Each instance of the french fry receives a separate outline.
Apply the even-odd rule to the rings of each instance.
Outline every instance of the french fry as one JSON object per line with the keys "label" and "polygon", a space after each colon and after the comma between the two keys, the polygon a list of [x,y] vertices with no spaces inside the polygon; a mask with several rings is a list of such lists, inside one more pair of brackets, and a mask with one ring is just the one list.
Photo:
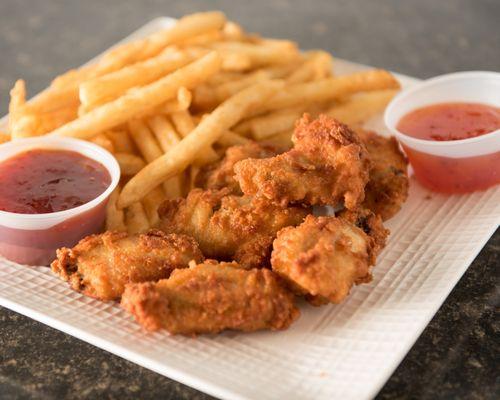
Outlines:
{"label": "french fry", "polygon": [[309,54],[309,58],[286,79],[286,82],[290,84],[305,82],[317,79],[323,79],[327,77],[331,74],[333,63],[333,59],[329,53],[322,51],[314,51]]}
{"label": "french fry", "polygon": [[103,76],[98,77],[84,82],[79,86],[79,94],[80,100],[87,112],[95,108],[100,105],[120,97],[133,87],[146,85],[179,68],[189,63],[193,59],[186,54],[172,48],[168,48],[157,56],[142,62],[136,63]]}
{"label": "french fry", "polygon": [[265,139],[265,143],[271,144],[272,145],[279,149],[286,150],[292,147],[292,142],[291,137],[292,139],[293,130],[286,130],[288,131],[281,132]]}
{"label": "french fry", "polygon": [[161,111],[167,114],[182,111],[188,110],[191,104],[192,100],[192,92],[184,87],[181,87],[178,91],[176,99],[170,100],[168,101],[162,106]]}
{"label": "french fry", "polygon": [[97,135],[93,138],[90,141],[102,147],[108,151],[112,153],[115,151],[113,143],[106,135],[101,133]]}
{"label": "french fry", "polygon": [[143,207],[148,218],[149,224],[152,228],[153,227],[157,226],[159,222],[158,208],[165,199],[165,195],[159,186],[147,194],[142,201]]}
{"label": "french fry", "polygon": [[221,137],[218,139],[217,143],[222,146],[227,147],[242,145],[249,143],[251,140],[236,133],[230,130],[227,130],[227,131],[223,133]]}
{"label": "french fry", "polygon": [[397,94],[398,90],[383,90],[381,91],[377,91],[365,93],[360,93],[353,96],[345,102],[335,106],[326,112],[326,114],[348,125],[358,125],[363,123],[375,115],[381,113],[394,96]]}
{"label": "french fry", "polygon": [[[180,136],[165,115],[158,115],[148,119],[148,124],[155,137],[158,142],[163,153],[167,153],[169,150],[180,142]],[[179,174],[167,180],[168,192],[169,198],[181,197],[183,192],[183,174]]]}
{"label": "french fry", "polygon": [[[12,134],[16,129],[16,124],[22,112],[22,109],[26,103],[26,86],[24,80],[16,80],[14,87],[10,90],[9,115],[8,123],[9,127],[9,130]],[[14,138],[16,137],[14,132],[13,137]]]}
{"label": "french fry", "polygon": [[[141,120],[131,120],[129,123],[129,127],[132,138],[147,163],[151,163],[155,160],[161,157],[163,153],[151,131],[145,123]],[[163,188],[167,197],[170,198],[174,198],[178,197],[180,191],[177,179],[174,179],[163,182]]]}
{"label": "french fry", "polygon": [[206,83],[209,85],[218,85],[231,81],[243,78],[245,74],[241,72],[227,71],[220,71],[208,79]]}
{"label": "french fry", "polygon": [[258,70],[254,72],[249,74],[244,77],[238,80],[225,83],[219,86],[214,89],[216,99],[218,103],[219,103],[230,97],[243,89],[252,85],[256,83],[271,79],[270,73],[264,70]]}
{"label": "french fry", "polygon": [[[228,147],[247,144],[252,140],[246,138],[231,130],[227,130],[227,131],[223,133],[219,139],[217,140],[217,144],[224,147]],[[206,114],[200,117],[192,118],[199,123],[210,114]],[[219,158],[224,155],[219,154]]]}
{"label": "french fry", "polygon": [[67,122],[73,120],[76,116],[76,109],[70,106],[68,107],[53,111],[42,113],[34,113],[24,109],[16,115],[15,123],[12,127],[12,136],[15,138],[24,138],[42,135],[61,126]]}
{"label": "french fry", "polygon": [[150,228],[150,224],[143,206],[140,202],[135,202],[125,209],[125,222],[128,233],[133,234],[143,232]]}
{"label": "french fry", "polygon": [[213,52],[146,86],[129,91],[121,97],[103,105],[53,131],[50,135],[67,136],[86,139],[100,132],[107,130],[125,122],[149,109],[153,108],[175,97],[180,87],[193,88],[206,80],[220,69],[221,60],[217,53]]}
{"label": "french fry", "polygon": [[72,106],[76,109],[79,105],[78,90],[78,86],[70,86],[72,87],[54,88],[50,87],[39,94],[29,101],[26,105],[27,111],[38,113],[51,112],[63,108]]}
{"label": "french fry", "polygon": [[207,32],[203,34],[190,38],[180,42],[177,44],[179,47],[200,46],[206,45],[213,42],[222,40],[225,36],[221,30],[212,30],[214,31]]}
{"label": "french fry", "polygon": [[220,54],[222,58],[222,65],[221,67],[223,71],[244,71],[250,69],[252,66],[252,62],[251,58],[247,55],[243,54],[236,54],[228,52],[220,51]]}
{"label": "french fry", "polygon": [[[170,116],[177,130],[183,138],[187,137],[195,128],[195,125],[189,112],[187,111],[180,111],[172,114]],[[200,165],[204,165],[215,161],[219,158],[216,152],[209,146],[202,152],[199,155],[196,159],[196,163]]]}
{"label": "french fry", "polygon": [[135,147],[127,131],[123,130],[113,130],[105,132],[105,133],[108,138],[112,140],[116,153],[127,153],[134,154],[136,151]]}
{"label": "french fry", "polygon": [[214,108],[218,104],[218,100],[214,91],[212,87],[208,85],[201,85],[194,88],[193,93],[193,106],[198,110],[208,110]]}
{"label": "french fry", "polygon": [[125,225],[124,216],[124,211],[117,208],[116,205],[119,196],[120,190],[118,186],[110,195],[106,209],[106,221],[105,226],[107,231],[126,231],[127,229]]}
{"label": "french fry", "polygon": [[275,44],[271,46],[258,46],[253,44],[240,42],[217,42],[210,45],[209,47],[218,51],[223,55],[234,57],[246,57],[250,62],[250,68],[255,68],[261,66],[273,64],[285,64],[296,61],[301,57],[295,45],[290,46],[288,41],[286,45],[279,44]]}
{"label": "french fry", "polygon": [[241,26],[236,23],[231,21],[227,21],[222,30],[225,40],[239,41],[243,39],[245,34]]}
{"label": "french fry", "polygon": [[278,133],[292,129],[293,129],[295,123],[302,115],[304,111],[304,107],[295,107],[292,108],[276,111],[266,115],[253,118],[249,120],[252,135],[255,140],[263,140]]}
{"label": "french fry", "polygon": [[134,119],[130,120],[128,124],[131,137],[133,141],[139,150],[141,154],[146,161],[148,163],[152,162],[163,154],[160,148],[153,135],[145,123],[142,120]]}
{"label": "french fry", "polygon": [[175,129],[166,116],[161,115],[157,115],[148,119],[148,124],[157,140],[161,148],[164,153],[168,152],[172,147],[176,145],[180,142],[180,138],[178,134]]}
{"label": "french fry", "polygon": [[120,166],[121,174],[125,176],[130,176],[134,175],[139,172],[143,168],[144,168],[146,164],[142,158],[134,154],[117,152],[113,154]]}
{"label": "french fry", "polygon": [[182,172],[195,158],[199,153],[219,139],[221,135],[233,126],[253,109],[259,106],[270,96],[284,87],[283,81],[270,81],[263,83],[258,83],[240,92],[224,102],[200,123],[196,128],[177,145],[161,157],[149,164],[129,181],[122,192],[119,201],[119,206],[123,208],[128,206],[139,200],[147,193],[163,181]]}
{"label": "french fry", "polygon": [[399,84],[392,74],[384,70],[371,70],[367,71],[331,78],[287,86],[259,108],[254,111],[254,116],[268,111],[281,109],[294,106],[301,104],[306,104],[324,102],[343,97],[357,92],[399,88]]}
{"label": "french fry", "polygon": [[11,136],[7,133],[3,132],[0,132],[0,144],[3,143],[7,142],[11,140]]}
{"label": "french fry", "polygon": [[196,178],[200,170],[200,168],[195,165],[191,165],[188,171],[189,171],[189,188],[188,192],[192,190],[196,187]]}

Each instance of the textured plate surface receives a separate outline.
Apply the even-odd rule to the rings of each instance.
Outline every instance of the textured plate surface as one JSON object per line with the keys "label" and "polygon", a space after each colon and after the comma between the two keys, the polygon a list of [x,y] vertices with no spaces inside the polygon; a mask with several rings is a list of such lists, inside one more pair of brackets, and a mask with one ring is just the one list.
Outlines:
{"label": "textured plate surface", "polygon": [[[166,376],[222,399],[369,399],[377,393],[401,361],[457,282],[500,223],[500,188],[462,196],[444,196],[429,192],[412,179],[409,199],[399,214],[387,223],[391,231],[388,245],[379,258],[372,283],[355,288],[346,302],[340,305],[317,308],[301,304],[302,317],[287,331],[246,334],[231,332],[216,336],[203,336],[196,338],[172,337],[164,333],[146,334],[116,303],[103,303],[83,296],[72,291],[45,267],[26,268],[0,258],[0,304]],[[172,23],[171,19],[156,19],[125,40],[144,35]],[[335,66],[337,74],[351,72],[365,67],[338,60]],[[379,116],[367,125],[384,134],[382,121]],[[402,84],[407,87],[417,81],[411,78],[397,75]]]}

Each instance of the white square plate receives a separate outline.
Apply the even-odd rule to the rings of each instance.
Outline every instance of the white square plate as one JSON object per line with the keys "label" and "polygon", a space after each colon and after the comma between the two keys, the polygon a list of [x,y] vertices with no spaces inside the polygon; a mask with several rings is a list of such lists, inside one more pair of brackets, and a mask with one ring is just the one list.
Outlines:
{"label": "white square plate", "polygon": [[[371,284],[355,287],[345,303],[317,308],[303,304],[301,308],[302,317],[287,331],[246,334],[230,332],[221,335],[190,338],[159,333],[146,333],[115,303],[103,303],[83,296],[71,290],[45,267],[26,268],[0,258],[0,305],[9,308],[152,370],[217,397],[225,399],[367,399],[375,396],[406,354],[457,282],[500,223],[500,187],[463,196],[445,196],[428,192],[412,178],[409,198],[400,213],[387,224],[391,231],[388,245],[380,256]],[[161,18],[152,21],[125,40],[139,37],[172,24],[173,19]],[[339,60],[335,66],[337,74],[352,72],[364,67]],[[367,125],[384,133],[382,121],[380,116]],[[415,79],[398,75],[403,87],[416,83]]]}

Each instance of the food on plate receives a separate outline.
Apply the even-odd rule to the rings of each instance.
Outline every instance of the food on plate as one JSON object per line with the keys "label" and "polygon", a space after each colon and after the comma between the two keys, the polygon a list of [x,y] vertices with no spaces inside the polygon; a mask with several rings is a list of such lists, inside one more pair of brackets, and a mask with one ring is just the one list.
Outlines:
{"label": "food on plate", "polygon": [[107,169],[99,162],[77,152],[65,150],[37,149],[24,151],[5,160],[0,163],[0,175],[2,182],[2,189],[0,193],[0,210],[16,213],[29,214],[41,214],[62,211],[80,206],[94,199],[104,192],[111,183],[111,177]]}
{"label": "food on plate", "polygon": [[381,216],[384,221],[392,217],[400,210],[402,205],[407,199],[409,187],[409,183],[406,158],[400,149],[398,143],[394,137],[384,137],[371,131],[361,130],[357,130],[357,132],[368,151],[371,163],[369,176],[369,180],[365,188],[365,199],[362,205],[375,213]]}
{"label": "food on plate", "polygon": [[293,149],[274,157],[265,159],[249,159],[238,162],[234,168],[240,186],[244,194],[267,199],[283,206],[288,204],[335,205],[343,202],[347,208],[356,208],[364,199],[364,188],[368,180],[369,162],[366,149],[356,134],[347,127],[332,118],[322,115],[314,121],[306,114],[297,124],[292,140],[294,144]]}
{"label": "food on plate", "polygon": [[230,147],[226,150],[224,159],[206,166],[199,171],[196,180],[196,186],[206,189],[216,189],[229,188],[233,194],[242,194],[239,185],[234,176],[234,165],[239,161],[250,158],[257,159],[268,158],[277,154],[276,148],[272,146],[255,142],[251,142],[243,145]]}
{"label": "food on plate", "polygon": [[278,330],[286,329],[299,315],[299,310],[294,306],[294,295],[284,288],[274,273],[267,269],[254,269],[248,270],[241,268],[235,263],[217,263],[208,261],[202,264],[193,265],[186,269],[175,270],[168,279],[163,279],[158,282],[136,283],[127,285],[121,301],[122,307],[131,313],[142,326],[149,331],[164,329],[173,334],[217,333],[227,329],[238,330],[247,332],[265,329]]}
{"label": "food on plate", "polygon": [[112,300],[120,298],[127,283],[153,281],[168,277],[175,268],[186,268],[191,260],[201,262],[204,258],[195,241],[186,235],[166,234],[155,229],[143,234],[130,235],[125,232],[118,232],[108,231],[102,234],[89,236],[83,239],[73,248],[62,248],[57,251],[57,259],[51,263],[52,271],[64,280],[68,282],[73,289],[89,296],[103,300]]}
{"label": "food on plate", "polygon": [[[54,184],[56,195],[46,199],[16,190],[10,192],[29,200],[25,212],[49,212],[76,206],[95,197],[109,186],[110,197],[88,213],[66,223],[65,241],[57,244],[57,259],[51,263],[52,270],[77,291],[100,300],[118,300],[148,330],[164,329],[175,334],[215,333],[228,329],[245,331],[286,329],[300,315],[293,302],[296,294],[316,305],[342,302],[354,285],[371,280],[370,269],[385,244],[388,232],[381,222],[398,212],[408,193],[407,162],[394,141],[360,129],[363,123],[383,110],[400,86],[392,73],[377,69],[337,76],[333,73],[333,56],[322,50],[301,52],[295,42],[252,35],[217,11],[184,16],[171,27],[113,48],[89,64],[56,77],[47,89],[32,100],[27,100],[24,80],[18,80],[11,91],[7,132],[0,134],[0,143],[31,136],[72,137],[91,142],[109,152],[102,152],[116,165],[111,184],[88,165],[92,191],[75,179],[65,180],[60,168],[51,170],[49,186]],[[0,252],[35,253],[31,232],[23,243],[0,242]],[[35,150],[25,154],[30,166],[46,165]],[[331,205],[338,211],[335,217],[312,216],[312,211],[324,210]],[[106,232],[79,239],[101,225],[104,213]],[[9,180],[0,194],[0,209],[12,209],[4,199]],[[42,238],[54,249],[51,231]],[[30,167],[32,176],[45,170]],[[118,183],[118,164],[122,172]],[[76,190],[74,197],[66,189]]]}
{"label": "food on plate", "polygon": [[268,265],[272,242],[278,231],[286,226],[299,224],[310,210],[303,207],[284,207],[273,205],[262,199],[253,199],[247,196],[231,195],[229,189],[215,190],[209,190],[193,189],[188,195],[186,199],[166,200],[161,206],[159,210],[161,221],[160,228],[168,233],[179,233],[191,236],[198,242],[203,253],[207,257],[227,261],[234,260],[246,267],[262,267]]}
{"label": "food on plate", "polygon": [[302,224],[297,227],[288,227],[281,230],[274,242],[271,261],[272,265],[272,270],[282,277],[297,294],[304,295],[313,304],[319,305],[327,302],[340,303],[347,297],[353,285],[371,281],[370,268],[375,262],[379,247],[375,239],[346,219],[334,217],[317,217],[309,215]]}

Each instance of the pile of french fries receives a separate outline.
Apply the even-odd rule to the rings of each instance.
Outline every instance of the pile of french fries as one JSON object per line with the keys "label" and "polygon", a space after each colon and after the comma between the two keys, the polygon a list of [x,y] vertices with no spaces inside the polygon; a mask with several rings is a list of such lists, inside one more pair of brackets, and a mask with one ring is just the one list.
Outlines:
{"label": "pile of french fries", "polygon": [[182,17],[173,27],[111,49],[95,62],[57,77],[46,90],[27,103],[25,82],[19,79],[11,91],[8,132],[0,135],[0,142],[41,135],[69,136],[94,142],[113,153],[121,167],[122,177],[119,187],[109,199],[106,229],[140,232],[158,224],[157,207],[164,199],[184,196],[193,188],[196,175],[202,166],[220,159],[227,147],[246,143],[251,140],[271,142],[281,147],[290,147],[294,123],[305,111],[313,114],[326,113],[350,125],[359,125],[384,109],[399,87],[394,77],[385,70],[372,70],[338,77],[333,75],[333,57],[325,51],[300,52],[296,43],[286,40],[266,39],[246,32],[219,12],[205,12]]}

